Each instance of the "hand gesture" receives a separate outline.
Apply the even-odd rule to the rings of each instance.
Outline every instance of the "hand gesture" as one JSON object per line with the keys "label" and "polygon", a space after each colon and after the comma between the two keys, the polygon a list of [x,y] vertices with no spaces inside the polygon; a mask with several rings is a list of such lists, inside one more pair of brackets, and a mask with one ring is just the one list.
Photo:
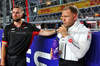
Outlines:
{"label": "hand gesture", "polygon": [[52,47],[50,53],[52,59],[53,56],[53,51]]}
{"label": "hand gesture", "polygon": [[63,25],[57,29],[57,33],[61,33],[62,37],[66,37],[68,35],[66,27]]}

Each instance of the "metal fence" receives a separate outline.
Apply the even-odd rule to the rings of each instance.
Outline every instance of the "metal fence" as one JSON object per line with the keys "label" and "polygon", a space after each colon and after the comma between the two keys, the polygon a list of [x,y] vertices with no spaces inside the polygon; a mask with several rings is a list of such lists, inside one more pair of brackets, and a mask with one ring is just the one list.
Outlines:
{"label": "metal fence", "polygon": [[0,12],[0,25],[3,25],[1,24],[5,25],[10,23],[13,22],[11,18],[11,9],[13,6],[14,5],[18,5],[23,7],[26,15],[27,15],[27,8],[28,10],[29,16],[26,16],[25,18],[26,22],[28,17],[29,18],[29,22],[34,24],[38,23],[42,24],[43,23],[59,23],[63,21],[61,19],[60,21],[61,14],[61,10],[66,6],[70,5],[74,5],[78,7],[79,9],[79,13],[78,17],[81,22],[84,22],[85,21],[93,26],[95,26],[91,28],[96,28],[97,30],[97,21],[99,21],[100,19],[99,15],[100,13],[100,0],[2,0],[2,1],[0,0],[2,6],[1,6],[2,8]]}

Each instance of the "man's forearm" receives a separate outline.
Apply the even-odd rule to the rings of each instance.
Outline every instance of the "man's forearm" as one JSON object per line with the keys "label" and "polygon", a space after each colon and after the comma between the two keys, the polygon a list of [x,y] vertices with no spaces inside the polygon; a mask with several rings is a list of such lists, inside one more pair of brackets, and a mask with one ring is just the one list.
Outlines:
{"label": "man's forearm", "polygon": [[38,34],[44,36],[49,36],[55,34],[57,32],[54,30],[40,30],[42,31]]}
{"label": "man's forearm", "polygon": [[6,46],[2,46],[1,51],[1,65],[5,65],[5,61],[6,53]]}

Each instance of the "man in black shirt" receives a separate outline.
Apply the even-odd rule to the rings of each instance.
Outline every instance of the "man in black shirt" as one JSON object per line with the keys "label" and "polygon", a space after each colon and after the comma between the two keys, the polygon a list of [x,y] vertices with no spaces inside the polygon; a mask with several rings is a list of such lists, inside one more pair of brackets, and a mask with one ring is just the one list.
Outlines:
{"label": "man in black shirt", "polygon": [[22,17],[24,12],[23,8],[19,6],[15,6],[14,8],[13,6],[12,13],[12,17],[14,22],[9,25],[5,27],[4,32],[2,38],[2,42],[1,57],[1,65],[3,66],[7,65],[5,66],[26,66],[26,52],[30,46],[33,40],[35,35],[49,36],[55,33],[55,30],[47,31],[49,30],[42,30],[35,27],[37,26],[34,26],[26,22],[24,22],[22,21]]}

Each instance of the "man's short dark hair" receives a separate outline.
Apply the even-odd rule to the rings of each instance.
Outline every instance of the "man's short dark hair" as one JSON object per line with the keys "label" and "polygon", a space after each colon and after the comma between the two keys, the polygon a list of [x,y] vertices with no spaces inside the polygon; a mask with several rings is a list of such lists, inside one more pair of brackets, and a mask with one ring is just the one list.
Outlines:
{"label": "man's short dark hair", "polygon": [[68,8],[71,12],[78,15],[79,10],[78,9],[76,6],[71,5],[66,7],[61,11],[68,10]]}

